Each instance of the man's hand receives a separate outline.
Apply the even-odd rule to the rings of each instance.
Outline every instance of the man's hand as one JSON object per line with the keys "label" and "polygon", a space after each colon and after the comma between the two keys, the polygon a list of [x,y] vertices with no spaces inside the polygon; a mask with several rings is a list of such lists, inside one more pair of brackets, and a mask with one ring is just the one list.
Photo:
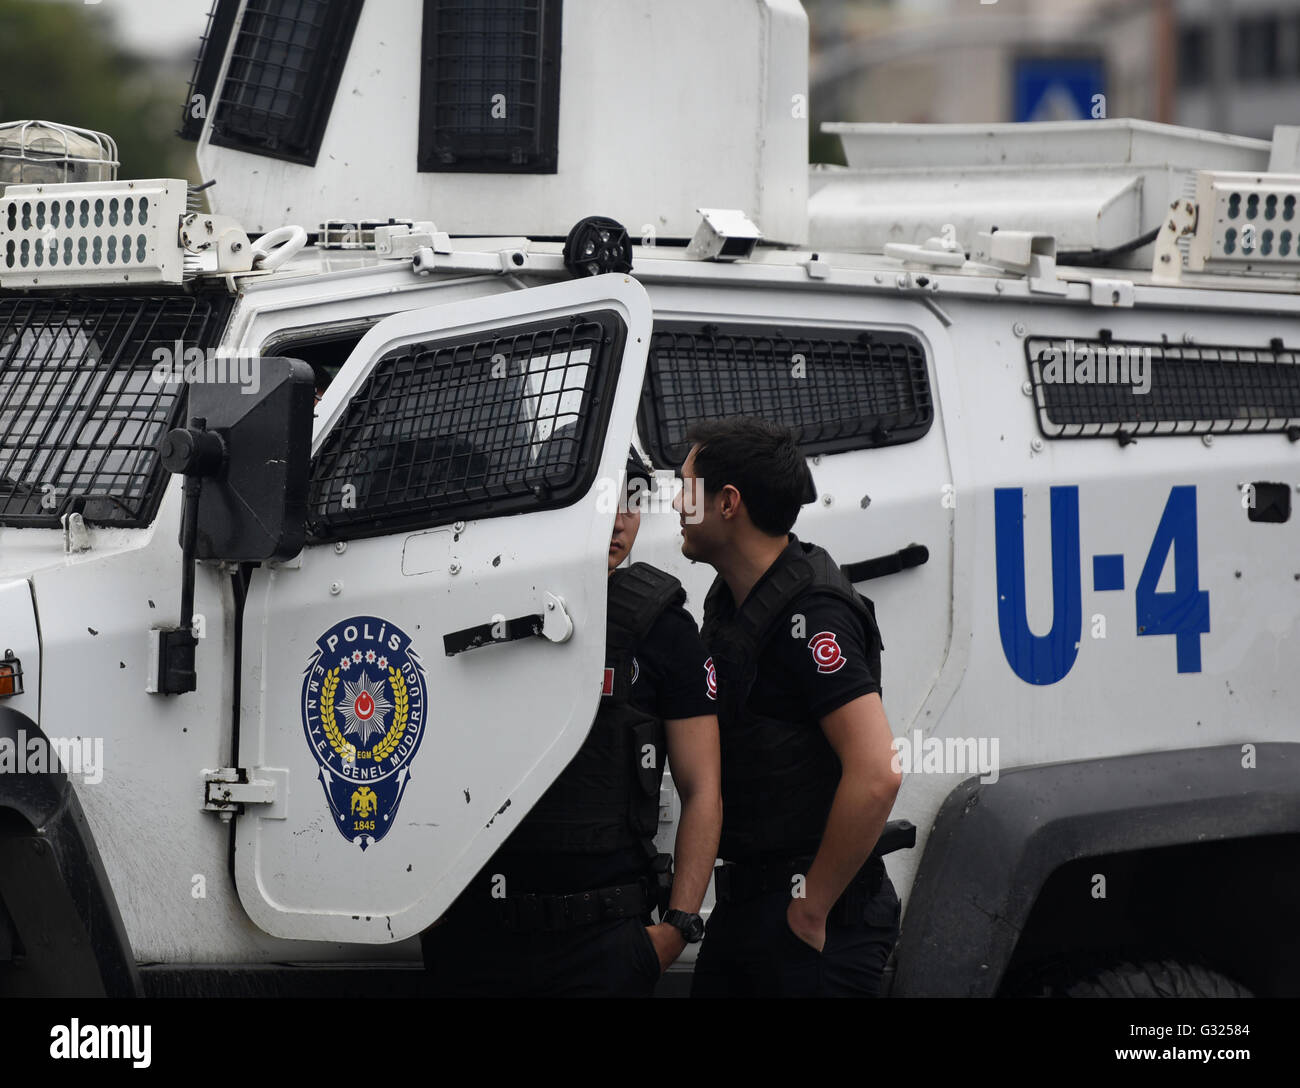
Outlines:
{"label": "man's hand", "polygon": [[901,775],[894,767],[893,736],[878,694],[865,694],[822,717],[820,726],[841,763],[841,774],[818,851],[807,873],[805,911],[820,912],[823,921],[853,878],[860,871],[885,826],[901,782]]}
{"label": "man's hand", "polygon": [[824,949],[826,937],[826,915],[819,912],[803,898],[792,898],[786,912],[786,922],[790,929],[799,939],[821,953]]}
{"label": "man's hand", "polygon": [[659,959],[661,976],[680,955],[686,945],[685,939],[676,927],[663,923],[647,926],[647,931]]}

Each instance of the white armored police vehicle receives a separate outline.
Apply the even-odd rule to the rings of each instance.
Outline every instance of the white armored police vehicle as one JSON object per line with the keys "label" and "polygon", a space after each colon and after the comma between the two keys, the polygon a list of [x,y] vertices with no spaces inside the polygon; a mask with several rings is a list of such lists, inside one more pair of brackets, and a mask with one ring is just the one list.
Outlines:
{"label": "white armored police vehicle", "polygon": [[[818,491],[796,531],[828,549],[875,604],[885,644],[882,687],[905,779],[893,816],[916,824],[917,844],[886,859],[906,907],[890,981],[893,995],[1300,992],[1300,670],[1300,520],[1291,516],[1300,470],[1300,166],[1295,129],[1261,141],[1120,120],[1020,126],[839,125],[849,166],[807,168],[807,24],[797,0],[401,2],[217,0],[185,111],[212,212],[179,180],[120,180],[109,137],[40,121],[0,130],[0,993],[418,993],[418,942],[580,747],[600,699],[611,500],[631,441],[664,473],[635,554],[681,578],[697,616],[713,571],[685,562],[669,501],[692,421],[753,413],[799,428]],[[676,802],[665,780],[660,845],[672,845]]]}

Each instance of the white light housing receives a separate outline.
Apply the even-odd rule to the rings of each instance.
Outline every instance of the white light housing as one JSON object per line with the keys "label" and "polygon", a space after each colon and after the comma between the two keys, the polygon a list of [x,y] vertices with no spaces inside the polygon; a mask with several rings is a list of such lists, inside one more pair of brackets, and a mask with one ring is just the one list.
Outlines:
{"label": "white light housing", "polygon": [[7,185],[0,197],[0,288],[98,284],[181,284],[186,274],[185,251],[179,239],[180,220],[187,210],[188,184],[180,179],[69,184]]}
{"label": "white light housing", "polygon": [[699,208],[702,220],[686,250],[686,257],[703,261],[707,259],[732,260],[748,257],[763,234],[742,210]]}
{"label": "white light housing", "polygon": [[1189,271],[1220,270],[1263,273],[1280,272],[1294,275],[1300,272],[1300,175],[1235,172],[1202,172],[1197,173],[1197,225],[1189,244],[1187,266]]}

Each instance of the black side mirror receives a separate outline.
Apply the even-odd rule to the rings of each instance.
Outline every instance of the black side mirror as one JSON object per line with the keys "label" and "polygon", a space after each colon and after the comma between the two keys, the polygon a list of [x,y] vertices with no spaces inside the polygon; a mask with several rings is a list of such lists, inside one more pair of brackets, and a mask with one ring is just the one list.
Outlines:
{"label": "black side mirror", "polygon": [[[194,558],[246,563],[291,558],[303,547],[307,512],[314,391],[314,374],[306,362],[284,358],[257,359],[261,381],[255,393],[237,383],[195,383],[189,387],[190,427],[169,432],[161,445],[162,463],[170,472],[186,474],[190,483],[201,481],[194,516]],[[183,523],[181,544],[185,546],[185,527]]]}
{"label": "black side mirror", "polygon": [[189,386],[190,427],[171,430],[160,444],[161,461],[168,471],[186,476],[180,542],[184,558],[180,622],[175,629],[156,629],[150,690],[171,695],[195,690],[195,637],[193,633],[194,567],[198,559],[240,563],[292,558],[305,543],[315,382],[310,365],[287,357],[254,360],[258,382],[252,389],[240,382],[199,382]]}

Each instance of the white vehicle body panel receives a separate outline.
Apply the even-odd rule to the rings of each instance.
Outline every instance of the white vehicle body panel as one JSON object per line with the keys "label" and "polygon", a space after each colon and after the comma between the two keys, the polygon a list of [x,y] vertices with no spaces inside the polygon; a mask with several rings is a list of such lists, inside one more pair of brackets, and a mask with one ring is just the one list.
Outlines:
{"label": "white vehicle body panel", "polygon": [[[1130,340],[1265,345],[1275,336],[1294,344],[1300,302],[1284,283],[1187,276],[1184,287],[1152,286],[1142,272],[1059,269],[1068,286],[1064,298],[1038,296],[1020,277],[971,272],[919,275],[886,258],[821,252],[828,279],[810,280],[802,253],[758,250],[751,261],[728,265],[683,261],[678,254],[638,246],[634,266],[658,320],[741,321],[910,330],[925,342],[936,417],[924,439],[898,446],[828,455],[812,465],[820,502],[803,510],[795,531],[848,564],[919,542],[931,549],[927,565],[858,586],[875,601],[883,637],[884,705],[898,737],[998,738],[1000,768],[1165,748],[1300,738],[1289,660],[1296,642],[1296,519],[1278,526],[1247,521],[1238,486],[1256,480],[1295,481],[1296,446],[1279,434],[1144,438],[1124,448],[1105,440],[1048,441],[1040,451],[1018,324],[1026,335],[1095,336],[1100,326]],[[371,886],[354,878],[397,839],[362,853],[339,836],[315,849],[279,844],[281,866],[257,856],[269,826],[271,839],[325,807],[305,747],[295,696],[311,642],[358,601],[382,596],[403,608],[415,582],[450,584],[446,572],[401,575],[401,541],[355,540],[341,557],[326,545],[260,578],[249,598],[240,765],[289,768],[288,821],[238,817],[242,896],[227,881],[229,828],[201,810],[201,770],[230,763],[231,598],[226,577],[201,564],[196,607],[208,624],[198,652],[199,691],[177,698],[144,695],[145,632],[178,614],[180,481],[173,480],[150,530],[91,530],[92,551],[66,557],[59,531],[0,529],[0,571],[33,582],[42,639],[41,725],[60,736],[81,729],[104,737],[107,773],[99,786],[78,786],[138,960],[157,962],[351,961],[365,942],[367,958],[413,959],[419,951],[406,937],[428,923],[512,823],[485,824],[508,797],[515,820],[531,800],[512,782],[489,783],[467,806],[458,788],[416,765],[431,793],[427,813],[403,801],[402,819],[438,823],[456,814],[439,808],[449,791],[467,809],[461,829],[474,842],[417,892],[400,893],[405,863]],[[554,245],[531,242],[524,276],[414,275],[409,265],[309,251],[275,276],[246,276],[223,346],[273,352],[287,339],[325,329],[362,328],[388,315],[427,306],[524,306],[517,289],[555,276]],[[994,489],[1023,488],[1026,592],[1030,630],[1041,636],[1053,623],[1048,495],[1052,487],[1078,487],[1083,629],[1076,661],[1059,683],[1031,686],[1014,674],[1001,644],[997,606]],[[1170,490],[1195,485],[1199,587],[1210,594],[1200,673],[1177,673],[1173,637],[1135,634],[1134,588]],[[468,525],[459,587],[480,583],[481,603],[462,590],[446,623],[402,622],[429,661],[442,655],[436,638],[525,602],[482,575],[484,558],[515,556],[511,578],[578,576],[571,549],[519,531],[512,518]],[[893,814],[918,824],[918,848],[888,857],[890,874],[906,900],[933,814],[963,773],[908,774]],[[644,519],[635,555],[681,577],[697,619],[713,572],[681,560],[674,518],[655,515]],[[527,647],[536,663],[566,653],[573,665],[548,677],[545,696],[577,718],[578,634],[572,645]],[[370,361],[358,348],[318,407],[315,442],[320,445]],[[519,699],[491,682],[513,644],[445,660],[483,677],[475,698]],[[606,454],[620,465],[640,390],[639,378],[621,383]],[[1090,558],[1100,553],[1125,556],[1125,590],[1094,591]],[[1090,281],[1120,278],[1133,285],[1133,307],[1093,306]],[[579,630],[603,627],[603,594],[567,598]],[[438,848],[413,837],[401,847],[407,864],[427,867]],[[264,663],[251,654],[269,606],[274,629]],[[275,715],[272,748],[259,747],[258,715]],[[302,587],[298,616],[276,592],[295,583]],[[352,887],[325,864],[336,854],[351,866]],[[259,672],[293,678],[264,697]],[[578,535],[585,553],[601,542],[606,526]],[[1091,637],[1093,615],[1106,617],[1106,638]],[[558,739],[547,752],[553,771],[563,762]],[[676,822],[661,827],[660,846],[671,846]],[[320,914],[308,908],[317,893],[330,903]],[[195,896],[195,876],[205,877],[206,897]]]}
{"label": "white vehicle body panel", "polygon": [[[212,125],[221,101],[209,102],[197,156],[203,177],[223,179],[212,208],[260,234],[289,221],[315,226],[327,219],[365,219],[378,207],[387,214],[422,218],[435,208],[438,228],[455,233],[563,235],[577,220],[598,210],[625,223],[636,237],[691,237],[699,223],[698,207],[745,208],[772,241],[802,242],[807,232],[807,17],[797,0],[658,0],[652,7],[595,0],[567,0],[562,28],[557,161],[555,173],[417,172],[422,75],[421,24],[423,5],[416,0],[389,0],[363,6],[314,167],[211,143]],[[503,94],[495,117],[506,120],[527,107]],[[674,78],[671,71],[690,72],[690,79]]]}
{"label": "white vehicle body panel", "polygon": [[[236,880],[245,909],[260,927],[278,936],[368,942],[402,940],[434,923],[576,752],[596,712],[604,654],[606,553],[614,515],[594,503],[596,482],[618,478],[640,391],[651,313],[643,290],[627,276],[606,276],[395,315],[366,333],[336,383],[342,394],[321,407],[326,418],[314,444],[319,451],[324,434],[380,357],[405,343],[426,343],[564,314],[614,309],[628,328],[623,357],[608,362],[618,369],[618,383],[597,478],[585,499],[561,508],[351,540],[339,551],[331,544],[310,545],[292,562],[257,572],[249,592],[240,765],[288,769],[290,801],[284,813],[240,817],[235,854]],[[336,828],[314,779],[320,772],[303,736],[302,675],[321,634],[354,614],[377,618],[373,644],[384,650],[379,621],[403,630],[424,664],[426,700],[422,727],[412,681],[410,722],[426,734],[387,836],[363,851]],[[547,593],[561,599],[573,620],[573,637],[562,645],[534,637],[490,646],[451,658],[443,656],[442,634],[548,610]]]}

